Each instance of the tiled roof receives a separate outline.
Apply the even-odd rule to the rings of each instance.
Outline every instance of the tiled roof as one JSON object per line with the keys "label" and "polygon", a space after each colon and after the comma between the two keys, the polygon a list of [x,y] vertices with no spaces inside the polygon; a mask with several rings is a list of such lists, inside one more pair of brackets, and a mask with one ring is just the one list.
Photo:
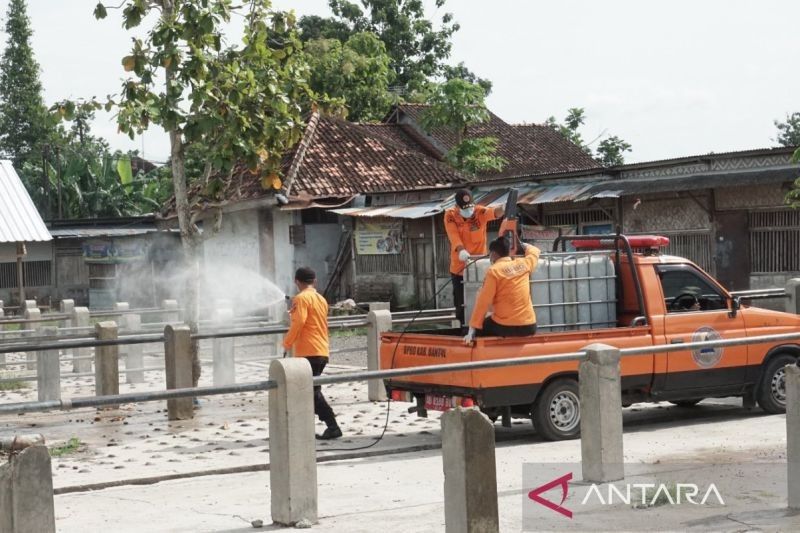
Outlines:
{"label": "tiled roof", "polygon": [[[489,118],[487,122],[470,127],[468,137],[495,137],[498,141],[497,154],[507,160],[503,171],[483,174],[480,179],[488,179],[580,170],[601,167],[596,161],[577,146],[565,139],[550,127],[541,125],[512,125],[507,123],[489,111]],[[389,122],[401,124],[409,135],[416,135],[419,141],[440,152],[452,149],[457,144],[457,137],[452,130],[445,128],[434,128],[428,136],[422,133],[420,123],[427,107],[423,104],[400,104],[388,118]]]}
{"label": "tiled roof", "polygon": [[400,137],[400,133],[388,128],[355,124],[331,117],[321,117],[292,184],[292,191],[303,192],[315,197],[355,195],[361,193],[395,191],[448,185],[464,181],[463,177],[447,166],[421,154],[419,149],[413,150],[411,141]]}

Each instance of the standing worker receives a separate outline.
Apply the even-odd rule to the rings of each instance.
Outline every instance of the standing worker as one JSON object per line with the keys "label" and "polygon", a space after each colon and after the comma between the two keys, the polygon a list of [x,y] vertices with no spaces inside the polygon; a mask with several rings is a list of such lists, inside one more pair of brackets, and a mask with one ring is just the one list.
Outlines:
{"label": "standing worker", "polygon": [[502,217],[504,213],[504,207],[500,206],[493,209],[487,207],[474,205],[472,193],[465,189],[461,189],[455,193],[455,205],[446,211],[444,217],[445,228],[450,244],[451,251],[450,268],[456,317],[463,327],[465,320],[463,278],[463,272],[471,255],[486,255],[487,229],[488,222]]}
{"label": "standing worker", "polygon": [[[303,266],[295,272],[295,284],[299,292],[294,298],[290,311],[291,323],[283,343],[284,351],[294,349],[293,357],[305,357],[310,364],[313,376],[320,376],[328,361],[329,354],[328,315],[328,303],[315,289],[316,275],[312,269]],[[316,438],[324,440],[342,437],[342,432],[338,425],[333,411],[322,394],[320,386],[314,386],[314,412],[327,426],[326,430]]]}
{"label": "standing worker", "polygon": [[[534,335],[536,331],[536,319],[531,297],[530,278],[538,263],[540,251],[537,247],[519,242],[519,238],[515,235],[519,248],[524,248],[524,257],[512,259],[509,255],[509,243],[505,237],[500,237],[490,243],[490,260],[492,265],[488,270],[482,286],[478,294],[476,304],[469,323],[469,331],[464,340],[466,344],[471,344],[476,335],[485,336],[517,337]],[[486,313],[491,305],[494,313],[487,317]]]}

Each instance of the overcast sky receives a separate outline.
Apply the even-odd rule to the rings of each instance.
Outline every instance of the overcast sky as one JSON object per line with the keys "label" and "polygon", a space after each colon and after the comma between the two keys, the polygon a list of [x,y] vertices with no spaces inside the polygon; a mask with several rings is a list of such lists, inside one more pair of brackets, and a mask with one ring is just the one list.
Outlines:
{"label": "overcast sky", "polygon": [[[775,128],[772,121],[800,108],[800,60],[796,26],[800,16],[800,3],[796,0],[674,0],[668,1],[617,0],[450,0],[438,14],[450,10],[462,27],[454,39],[452,62],[464,61],[471,70],[495,83],[487,105],[507,122],[542,122],[552,114],[561,120],[570,106],[585,107],[588,119],[583,131],[584,140],[593,139],[604,132],[620,136],[634,146],[628,162],[774,146]],[[97,0],[27,0],[34,31],[33,45],[39,62],[47,103],[66,97],[101,97],[118,91],[123,73],[120,61],[130,46],[130,34],[122,30],[118,13],[101,22],[91,15]],[[118,134],[112,116],[100,115],[94,131],[108,139],[114,148],[143,150],[146,157],[163,162],[170,150],[164,132],[153,131],[133,142]],[[275,0],[275,7],[296,10],[298,14],[329,15],[327,0]],[[8,0],[0,0],[0,16],[4,24]],[[434,0],[424,0],[433,14]]]}

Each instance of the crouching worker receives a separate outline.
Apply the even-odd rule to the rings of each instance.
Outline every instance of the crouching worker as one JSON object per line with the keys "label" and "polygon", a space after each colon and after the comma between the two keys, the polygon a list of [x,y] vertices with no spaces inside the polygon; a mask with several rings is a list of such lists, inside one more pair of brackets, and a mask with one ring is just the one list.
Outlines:
{"label": "crouching worker", "polygon": [[[518,242],[524,250],[524,257],[516,258],[509,257],[509,247],[505,238],[501,237],[491,242],[489,247],[491,266],[487,271],[483,284],[478,294],[476,303],[469,324],[469,333],[464,339],[465,343],[471,344],[476,336],[491,336],[514,337],[535,335],[536,330],[536,319],[531,298],[530,275],[535,271],[541,251],[537,247]],[[491,305],[494,311],[489,317],[485,316]]]}
{"label": "crouching worker", "polygon": [[[328,312],[328,305],[325,299],[315,290],[316,278],[315,272],[311,268],[303,267],[297,270],[295,276],[295,284],[299,292],[294,298],[290,312],[291,324],[283,343],[284,350],[294,349],[293,356],[298,357],[305,357],[310,364],[313,376],[320,376],[328,361],[329,351],[329,341],[327,320]],[[314,413],[328,426],[322,435],[317,435],[317,439],[334,439],[342,436],[333,411],[322,394],[320,386],[314,386]]]}

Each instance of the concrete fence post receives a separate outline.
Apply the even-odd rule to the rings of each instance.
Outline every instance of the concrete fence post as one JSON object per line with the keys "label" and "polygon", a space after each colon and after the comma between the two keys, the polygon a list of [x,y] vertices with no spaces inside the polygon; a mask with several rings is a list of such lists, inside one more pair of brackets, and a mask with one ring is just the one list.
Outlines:
{"label": "concrete fence post", "polygon": [[38,308],[37,303],[35,299],[31,299],[29,300],[25,299],[22,308],[23,311],[30,309],[34,309]]}
{"label": "concrete fence post", "polygon": [[[390,311],[386,310],[370,310],[367,316],[368,325],[367,330],[367,366],[370,371],[380,369],[380,340],[382,333],[391,330],[392,324],[392,317]],[[371,401],[384,401],[387,399],[385,387],[381,379],[368,380],[368,399]]]}
{"label": "concrete fence post", "polygon": [[[125,355],[126,383],[131,384],[145,382],[144,371],[140,370],[144,367],[143,344],[131,344],[126,346]],[[137,314],[127,314],[120,317],[122,328],[129,333],[138,333],[141,329],[141,315]]]}
{"label": "concrete fence post", "polygon": [[[41,318],[41,310],[35,307],[35,301],[29,301],[25,303],[34,302],[34,306],[25,308],[24,315],[25,320],[37,320],[36,322],[29,322],[23,325],[23,329],[30,329],[35,331],[26,335],[31,337],[40,336],[43,323],[39,321]],[[36,352],[27,351],[26,356],[27,363],[26,366],[27,370],[36,370]]]}
{"label": "concrete fence post", "polygon": [[73,299],[63,299],[60,303],[59,310],[61,314],[65,314],[69,317],[61,321],[61,328],[68,328],[72,326],[72,318],[73,312],[75,307]]}
{"label": "concrete fence post", "polygon": [[[191,334],[189,325],[166,325],[164,331],[165,343],[164,347],[165,355],[166,379],[166,389],[192,388],[193,384],[192,377]],[[184,420],[193,418],[193,398],[188,397],[167,400],[168,414],[168,420]]]}
{"label": "concrete fence post", "polygon": [[7,464],[0,465],[0,533],[26,533],[30,532],[45,533],[56,532],[55,521],[53,487],[50,456],[47,447],[42,445],[35,445],[26,448],[11,456]]}
{"label": "concrete fence post", "polygon": [[[119,394],[119,345],[113,345],[111,346],[100,346],[95,348],[95,386],[96,396],[115,395]],[[114,340],[118,338],[118,327],[116,322],[112,321],[105,321],[95,324],[95,331],[98,340]]]}
{"label": "concrete fence post", "polygon": [[603,344],[593,344],[583,348],[588,358],[579,364],[579,378],[582,473],[584,481],[604,483],[624,479],[620,367],[620,354],[619,349]]}
{"label": "concrete fence post", "polygon": [[[214,386],[220,386],[232,384],[236,383],[235,370],[235,355],[234,338],[216,338],[212,340],[213,362],[213,382]],[[221,308],[216,310],[214,314],[214,323],[215,327],[222,329],[230,328],[233,323],[233,311],[230,309],[225,309]]]}
{"label": "concrete fence post", "polygon": [[[37,393],[39,401],[57,400],[61,400],[60,381],[60,362],[59,358],[60,354],[60,350],[45,350],[37,353]],[[57,327],[53,326],[48,326],[41,329],[44,336],[56,336],[58,333]]]}
{"label": "concrete fence post", "polygon": [[786,366],[785,382],[786,392],[786,419],[787,441],[787,457],[788,505],[789,509],[800,509],[800,368],[795,364]]}
{"label": "concrete fence post", "polygon": [[269,378],[277,383],[277,388],[269,389],[269,441],[271,512],[273,522],[284,525],[293,525],[303,521],[313,524],[318,521],[316,452],[314,428],[313,383],[311,368],[306,358],[273,359],[269,368]]}
{"label": "concrete fence post", "polygon": [[486,533],[499,531],[499,522],[494,431],[493,425],[485,415],[476,409],[457,408],[446,412],[441,416],[442,438],[442,454],[444,475],[445,531],[449,533]]}
{"label": "concrete fence post", "polygon": [[800,278],[795,278],[788,280],[785,289],[788,296],[786,300],[786,312],[794,314],[800,314]]}
{"label": "concrete fence post", "polygon": [[179,309],[177,300],[163,300],[161,308],[165,311],[162,314],[162,322],[167,323],[176,323],[180,322]]}
{"label": "concrete fence post", "polygon": [[[82,373],[91,372],[92,368],[92,360],[90,359],[92,352],[92,348],[75,348],[72,350],[73,358],[73,372],[78,373]],[[72,314],[72,326],[77,327],[88,328],[90,324],[90,310],[86,307],[75,307]]]}
{"label": "concrete fence post", "polygon": [[368,302],[368,311],[390,311],[390,302]]}

